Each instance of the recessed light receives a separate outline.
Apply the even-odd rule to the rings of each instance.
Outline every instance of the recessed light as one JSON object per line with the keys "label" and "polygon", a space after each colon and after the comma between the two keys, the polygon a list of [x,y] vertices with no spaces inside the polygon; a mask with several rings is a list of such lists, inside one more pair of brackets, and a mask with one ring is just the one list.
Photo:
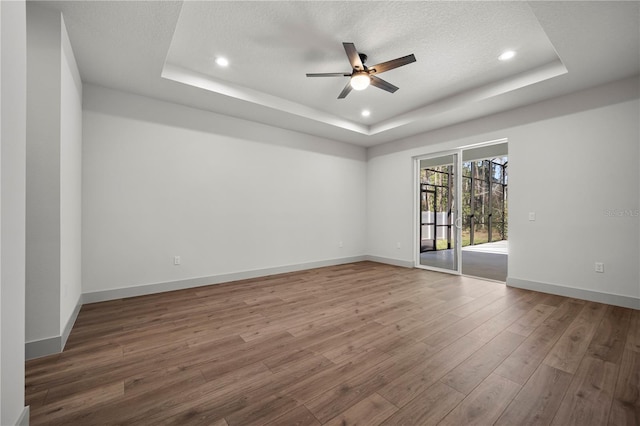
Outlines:
{"label": "recessed light", "polygon": [[215,60],[216,64],[221,67],[226,67],[229,65],[229,61],[226,58],[222,57],[217,57]]}
{"label": "recessed light", "polygon": [[515,57],[516,53],[517,52],[510,50],[508,50],[504,52],[497,58],[501,61],[506,61],[511,59]]}
{"label": "recessed light", "polygon": [[361,113],[361,115],[364,117],[369,117],[371,113],[370,112],[370,111],[365,109],[365,111],[364,109]]}

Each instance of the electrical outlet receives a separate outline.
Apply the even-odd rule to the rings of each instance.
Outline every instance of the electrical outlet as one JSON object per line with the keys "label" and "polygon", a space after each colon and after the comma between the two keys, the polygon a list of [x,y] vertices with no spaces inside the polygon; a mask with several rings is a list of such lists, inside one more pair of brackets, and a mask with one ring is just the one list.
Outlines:
{"label": "electrical outlet", "polygon": [[180,265],[181,263],[181,256],[174,256],[174,265]]}
{"label": "electrical outlet", "polygon": [[595,265],[595,272],[602,273],[604,273],[604,263],[600,262],[596,262]]}
{"label": "electrical outlet", "polygon": [[536,219],[536,213],[534,212],[529,212],[528,215],[528,220],[531,221],[535,221]]}
{"label": "electrical outlet", "polygon": [[343,242],[341,241],[338,242],[338,247],[341,248],[343,248]]}
{"label": "electrical outlet", "polygon": [[399,242],[396,243],[396,248],[399,249],[401,249],[401,243]]}

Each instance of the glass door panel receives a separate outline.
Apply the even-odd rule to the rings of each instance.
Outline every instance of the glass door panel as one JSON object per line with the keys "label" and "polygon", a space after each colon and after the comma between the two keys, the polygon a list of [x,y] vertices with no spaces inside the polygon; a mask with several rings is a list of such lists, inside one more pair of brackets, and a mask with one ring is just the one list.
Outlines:
{"label": "glass door panel", "polygon": [[468,161],[462,162],[462,246],[477,245],[506,240],[507,234],[507,157],[503,156],[490,159]]}
{"label": "glass door panel", "polygon": [[418,237],[419,245],[417,265],[430,269],[453,271],[459,273],[460,268],[459,231],[457,224],[459,215],[458,210],[459,202],[457,198],[459,190],[457,186],[458,153],[438,157],[417,159],[419,197],[418,210]]}

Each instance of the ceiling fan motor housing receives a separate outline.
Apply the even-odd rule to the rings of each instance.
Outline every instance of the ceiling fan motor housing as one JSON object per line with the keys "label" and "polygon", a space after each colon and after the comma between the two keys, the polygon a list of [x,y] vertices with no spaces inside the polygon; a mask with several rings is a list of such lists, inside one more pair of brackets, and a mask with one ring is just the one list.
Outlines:
{"label": "ceiling fan motor housing", "polygon": [[367,61],[368,57],[366,54],[362,53],[358,53],[358,54],[363,65],[365,70],[367,69],[365,62]]}

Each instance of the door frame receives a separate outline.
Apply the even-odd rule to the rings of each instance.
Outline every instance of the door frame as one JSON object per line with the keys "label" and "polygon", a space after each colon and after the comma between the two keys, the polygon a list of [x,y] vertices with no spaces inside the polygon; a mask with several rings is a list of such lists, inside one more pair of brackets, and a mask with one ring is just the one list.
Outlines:
{"label": "door frame", "polygon": [[[460,179],[462,163],[462,149],[447,150],[413,157],[413,188],[414,198],[413,212],[414,260],[414,267],[429,270],[457,275],[462,275],[461,228],[462,219],[461,200],[462,180]],[[452,155],[455,157],[454,166],[455,186],[454,196],[455,214],[454,224],[455,234],[454,239],[455,247],[456,269],[447,269],[434,267],[421,264],[420,259],[421,250],[420,229],[422,219],[421,212],[420,161],[424,160],[448,156]]]}
{"label": "door frame", "polygon": [[[414,262],[414,267],[429,270],[457,275],[462,275],[462,179],[462,168],[464,151],[501,144],[507,144],[507,151],[508,149],[509,139],[506,137],[487,141],[460,146],[453,149],[424,154],[412,157],[413,163],[413,184],[414,198],[413,212]],[[418,228],[421,222],[420,211],[420,160],[442,157],[456,154],[456,160],[454,172],[456,176],[456,192],[455,201],[457,210],[455,223],[456,235],[457,270],[452,270],[427,266],[420,264],[420,233]]]}

